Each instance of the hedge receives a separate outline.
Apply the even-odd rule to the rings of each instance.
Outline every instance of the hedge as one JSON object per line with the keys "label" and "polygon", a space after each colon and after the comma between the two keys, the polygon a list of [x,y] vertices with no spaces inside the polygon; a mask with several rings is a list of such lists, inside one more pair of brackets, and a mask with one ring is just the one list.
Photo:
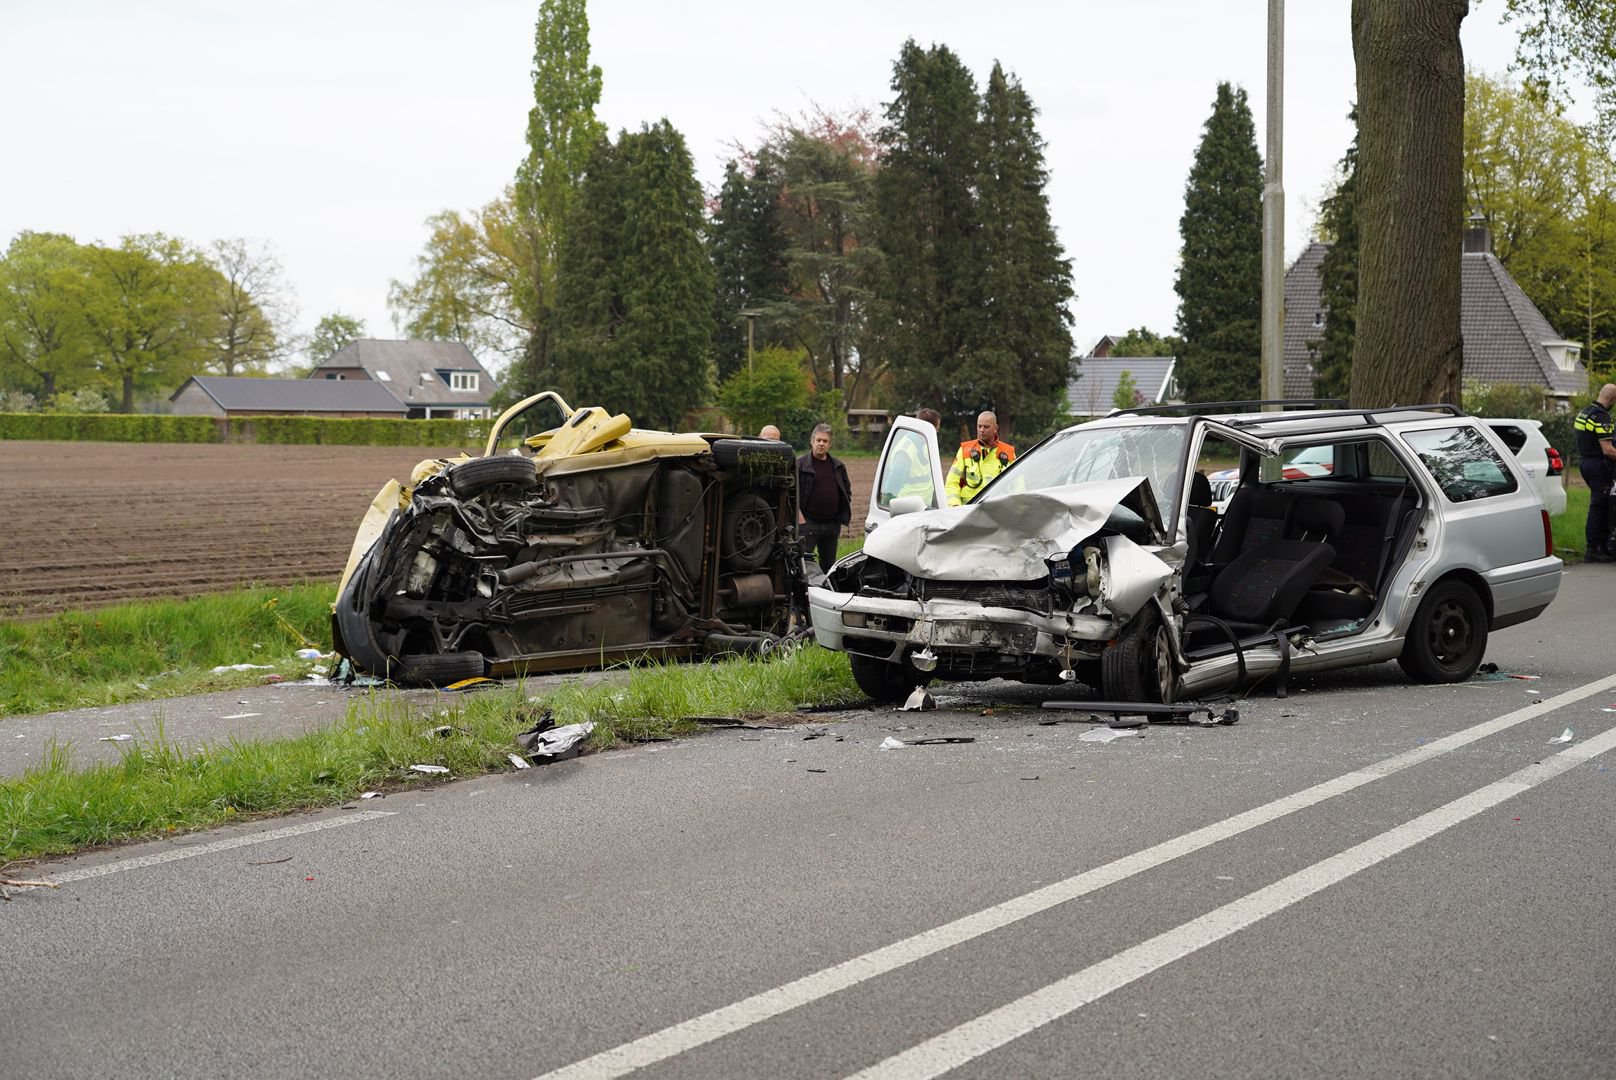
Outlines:
{"label": "hedge", "polygon": [[248,442],[275,444],[366,446],[402,446],[479,448],[485,443],[492,420],[410,420],[394,418],[336,418],[305,416],[266,416],[224,419],[204,416],[122,414],[0,413],[0,440],[35,440],[169,443]]}

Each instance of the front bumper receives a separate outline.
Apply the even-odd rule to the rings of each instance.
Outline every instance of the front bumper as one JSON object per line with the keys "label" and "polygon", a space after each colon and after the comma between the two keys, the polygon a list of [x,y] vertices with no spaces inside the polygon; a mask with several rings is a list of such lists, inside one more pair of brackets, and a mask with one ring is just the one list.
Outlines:
{"label": "front bumper", "polygon": [[892,662],[902,662],[910,652],[926,647],[938,655],[944,671],[958,663],[975,670],[984,667],[1014,669],[1039,658],[1066,660],[1096,656],[1117,633],[1117,624],[1105,617],[1065,613],[1047,615],[1014,608],[986,606],[966,600],[942,599],[920,601],[864,596],[819,586],[807,589],[816,642],[828,648]]}

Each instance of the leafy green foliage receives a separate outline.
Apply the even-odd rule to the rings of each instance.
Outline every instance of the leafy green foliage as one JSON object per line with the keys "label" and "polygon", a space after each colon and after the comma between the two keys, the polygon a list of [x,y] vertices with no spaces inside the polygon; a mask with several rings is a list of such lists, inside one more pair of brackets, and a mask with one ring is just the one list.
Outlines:
{"label": "leafy green foliage", "polygon": [[207,258],[217,274],[211,305],[212,317],[206,335],[209,352],[208,370],[226,376],[263,373],[273,363],[285,356],[291,345],[291,303],[279,261],[267,246],[254,245],[241,238],[215,241]]}
{"label": "leafy green foliage", "polygon": [[1567,74],[1582,78],[1592,90],[1597,129],[1606,143],[1616,131],[1616,8],[1606,0],[1505,0],[1504,22],[1521,22],[1516,61],[1541,95],[1566,103],[1576,98],[1568,84]]}
{"label": "leafy green foliage", "polygon": [[1544,387],[1518,384],[1465,382],[1462,405],[1466,412],[1483,417],[1534,418],[1543,412]]}
{"label": "leafy green foliage", "polygon": [[1142,326],[1129,331],[1112,346],[1109,356],[1121,358],[1150,358],[1173,357],[1179,356],[1184,342],[1175,335],[1158,335]]}
{"label": "leafy green foliage", "polygon": [[1186,184],[1184,213],[1180,225],[1183,244],[1175,289],[1180,298],[1178,329],[1184,343],[1176,375],[1187,401],[1243,400],[1257,397],[1260,386],[1260,308],[1261,304],[1262,164],[1255,142],[1254,126],[1245,90],[1221,82]]}
{"label": "leafy green foliage", "polygon": [[96,376],[92,366],[94,346],[82,315],[89,290],[86,254],[71,238],[60,234],[21,232],[11,242],[0,264],[0,389],[26,392],[48,405],[61,389],[88,385]]}
{"label": "leafy green foliage", "polygon": [[1139,391],[1136,381],[1131,371],[1125,369],[1119,376],[1117,386],[1113,394],[1112,403],[1115,408],[1125,410],[1134,408],[1142,404],[1144,395]]}
{"label": "leafy green foliage", "polygon": [[615,145],[602,140],[591,159],[570,218],[561,259],[554,342],[556,378],[571,402],[603,404],[628,413],[640,426],[676,428],[688,411],[706,402],[711,392],[714,274],[701,240],[703,198],[682,136],[665,120],[636,133],[623,132]]}
{"label": "leafy green foliage", "polygon": [[[746,365],[749,328],[754,350],[784,341],[783,325],[790,280],[787,265],[787,240],[781,219],[782,186],[770,156],[760,156],[748,174],[734,161],[729,162],[713,215],[706,232],[715,275],[715,358],[719,380],[727,380]],[[749,321],[742,311],[756,312]]]}
{"label": "leafy green foliage", "polygon": [[314,366],[318,366],[353,341],[364,337],[366,330],[362,319],[336,312],[321,317],[311,335],[306,347],[307,356]]}
{"label": "leafy green foliage", "polygon": [[[1357,174],[1357,142],[1355,136],[1340,164],[1341,178],[1336,188],[1321,206],[1320,228],[1330,245],[1319,266],[1320,297],[1326,313],[1323,338],[1307,343],[1315,352],[1314,377],[1314,396],[1346,400],[1349,395],[1356,324],[1358,266]],[[1349,116],[1356,125],[1356,111]]]}
{"label": "leafy green foliage", "polygon": [[808,407],[810,395],[802,367],[802,352],[770,346],[756,353],[750,368],[744,363],[719,388],[718,401],[724,412],[742,433],[751,434],[772,423],[786,431],[780,420]]}

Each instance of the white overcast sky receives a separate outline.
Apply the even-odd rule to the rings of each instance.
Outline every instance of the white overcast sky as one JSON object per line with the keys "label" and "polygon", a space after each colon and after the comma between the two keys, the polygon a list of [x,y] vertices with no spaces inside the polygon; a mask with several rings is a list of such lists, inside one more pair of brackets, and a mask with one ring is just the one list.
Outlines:
{"label": "white overcast sky", "polygon": [[[363,317],[372,337],[396,336],[385,298],[390,279],[411,276],[429,215],[446,208],[471,209],[497,196],[524,154],[536,0],[145,0],[3,0],[0,4],[0,147],[0,244],[24,229],[64,232],[85,243],[156,230],[200,244],[237,235],[272,244],[294,289],[302,330],[333,310]],[[702,184],[714,190],[733,142],[755,143],[763,123],[777,112],[881,106],[889,97],[891,65],[905,39],[949,45],[984,83],[995,59],[1019,76],[1037,106],[1048,159],[1050,211],[1074,270],[1075,343],[1084,351],[1101,335],[1143,325],[1168,333],[1176,320],[1175,273],[1184,182],[1219,80],[1246,87],[1265,149],[1265,0],[997,0],[830,0],[778,7],[734,0],[595,0],[590,5],[592,56],[605,77],[598,114],[612,132],[666,116],[687,138]],[[1290,0],[1286,17],[1284,169],[1287,259],[1304,246],[1317,202],[1350,138],[1346,115],[1355,93],[1347,0]],[[1461,36],[1469,65],[1502,74],[1513,54],[1513,28],[1499,25],[1503,0],[1473,3]]]}

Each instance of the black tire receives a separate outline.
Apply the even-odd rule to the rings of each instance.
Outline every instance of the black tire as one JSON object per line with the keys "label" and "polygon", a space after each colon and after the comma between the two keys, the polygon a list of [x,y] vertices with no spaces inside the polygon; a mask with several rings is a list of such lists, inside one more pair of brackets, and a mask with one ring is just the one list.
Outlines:
{"label": "black tire", "polygon": [[933,678],[929,673],[920,672],[907,663],[893,663],[853,654],[849,654],[852,673],[856,684],[866,695],[877,701],[891,703],[902,703],[915,688],[928,685]]}
{"label": "black tire", "polygon": [[747,476],[785,475],[795,468],[796,457],[791,447],[784,442],[762,439],[721,439],[711,443],[711,450],[718,465],[727,471],[738,471]]}
{"label": "black tire", "polygon": [[1116,643],[1106,648],[1101,657],[1101,691],[1106,700],[1172,704],[1176,680],[1168,630],[1154,604],[1147,604],[1125,629]]}
{"label": "black tire", "polygon": [[1485,652],[1488,634],[1488,618],[1482,599],[1472,587],[1460,581],[1448,580],[1439,583],[1429,591],[1419,605],[1404,642],[1399,664],[1410,677],[1422,683],[1452,683],[1468,679],[1477,669]]}
{"label": "black tire", "polygon": [[454,494],[462,498],[468,497],[498,485],[508,485],[526,489],[537,485],[537,476],[533,461],[525,456],[500,455],[469,460],[452,467],[448,474],[449,485]]}
{"label": "black tire", "polygon": [[444,686],[469,678],[485,675],[486,667],[484,656],[476,651],[444,654],[420,654],[401,657],[391,665],[390,678],[399,684],[417,686]]}
{"label": "black tire", "polygon": [[736,497],[725,509],[721,540],[721,552],[726,565],[737,571],[749,571],[759,569],[768,563],[775,545],[777,526],[775,509],[767,500],[755,493],[747,492]]}

